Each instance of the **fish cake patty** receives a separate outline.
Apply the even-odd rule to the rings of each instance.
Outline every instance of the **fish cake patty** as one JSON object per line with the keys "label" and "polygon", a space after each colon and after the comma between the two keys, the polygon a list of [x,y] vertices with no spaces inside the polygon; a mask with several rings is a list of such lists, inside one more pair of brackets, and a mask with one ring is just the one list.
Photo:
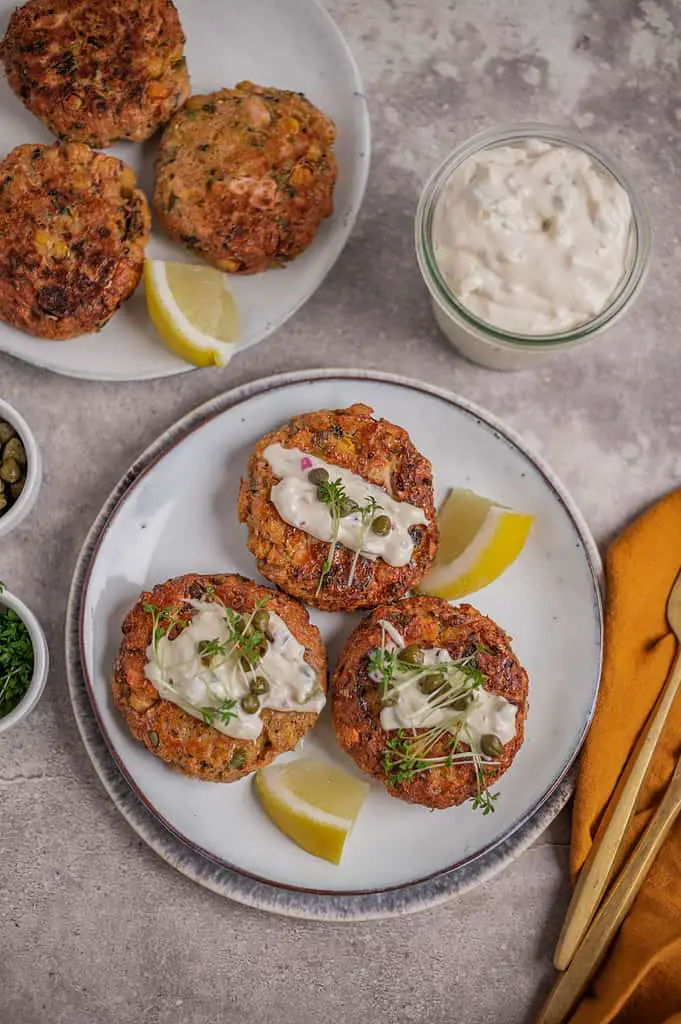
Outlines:
{"label": "fish cake patty", "polygon": [[[385,420],[372,418],[373,409],[357,403],[343,410],[326,410],[303,414],[259,440],[249,461],[247,478],[242,480],[238,508],[240,521],[248,525],[248,547],[256,559],[259,573],[286,592],[312,606],[329,611],[349,611],[399,599],[422,579],[435,557],[439,540],[434,501],[431,464],[416,448],[405,430]],[[429,524],[410,528],[415,547],[409,564],[396,568],[381,559],[358,558],[352,584],[348,583],[355,553],[339,544],[321,592],[316,591],[330,545],[283,521],[270,498],[272,488],[278,480],[263,454],[268,445],[278,443],[287,448],[296,448],[360,476],[388,491],[395,500],[422,508]]]}
{"label": "fish cake patty", "polygon": [[58,144],[18,146],[0,164],[0,319],[34,336],[55,340],[78,336],[100,329],[135,290],[141,278],[150,228],[150,213],[145,194],[135,187],[135,174],[123,161],[95,152],[84,144]]}
{"label": "fish cake patty", "polygon": [[296,601],[237,574],[212,575],[189,574],[168,580],[142,595],[125,619],[122,628],[124,639],[114,665],[112,690],[115,705],[124,717],[133,736],[153,754],[186,775],[213,782],[233,782],[267,765],[283,752],[293,750],[319,717],[315,712],[286,712],[262,708],[262,732],[254,741],[229,737],[194,717],[176,705],[159,697],[157,690],[145,677],[146,651],[152,640],[152,615],[143,609],[145,604],[176,609],[180,618],[189,619],[193,610],[188,600],[202,600],[209,588],[225,606],[243,614],[253,611],[258,600],[268,598],[267,609],[280,617],[294,636],[306,649],[305,661],[317,672],[317,684],[327,693],[327,673],[326,652],[318,630],[310,622],[306,609]]}
{"label": "fish cake patty", "polygon": [[[379,685],[369,677],[369,653],[381,646],[381,619],[390,622],[401,635],[406,645],[415,644],[425,649],[433,647],[446,648],[453,660],[475,653],[477,664],[485,678],[485,689],[504,698],[516,706],[516,734],[504,747],[499,766],[489,766],[488,786],[493,785],[509,767],[523,743],[529,678],[510,647],[511,640],[501,627],[468,604],[453,606],[441,598],[418,596],[377,608],[359,624],[350,636],[341,654],[332,679],[334,727],[338,743],[355,761],[360,769],[384,785],[390,796],[435,809],[445,809],[476,797],[477,791],[475,766],[469,764],[435,767],[395,783],[386,772],[385,762],[387,743],[397,733],[382,729],[380,721],[381,705]],[[447,756],[448,748],[445,740],[437,743],[429,753],[429,757]],[[470,748],[461,743],[462,752]]]}
{"label": "fish cake patty", "polygon": [[0,49],[9,85],[25,104],[57,137],[103,149],[119,138],[141,141],[150,137],[184,102],[191,91],[183,50],[185,39],[173,0],[31,0],[14,11]]}
{"label": "fish cake patty", "polygon": [[310,245],[323,219],[332,214],[334,185],[337,171],[333,148],[336,126],[301,94],[240,82],[235,88],[192,97],[164,130],[156,163],[154,208],[167,234],[219,269],[232,273],[254,273],[294,259]]}

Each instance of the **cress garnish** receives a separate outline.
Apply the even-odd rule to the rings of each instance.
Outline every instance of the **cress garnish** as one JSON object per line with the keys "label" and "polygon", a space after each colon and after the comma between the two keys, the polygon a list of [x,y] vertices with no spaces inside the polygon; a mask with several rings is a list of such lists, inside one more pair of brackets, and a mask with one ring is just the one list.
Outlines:
{"label": "cress garnish", "polygon": [[[4,717],[15,709],[27,693],[33,676],[34,666],[34,650],[28,629],[19,615],[12,608],[0,608],[0,718]],[[0,582],[0,594],[5,589]]]}
{"label": "cress garnish", "polygon": [[[259,696],[269,691],[269,682],[261,675],[255,674],[268,648],[268,629],[270,617],[265,608],[270,596],[258,599],[252,612],[246,616],[226,607],[216,594],[214,587],[208,586],[203,595],[204,600],[221,605],[224,609],[224,621],[228,634],[224,641],[217,637],[200,641],[196,649],[202,664],[207,668],[217,668],[231,658],[247,684],[249,692],[240,700],[227,699],[216,705],[196,707],[206,724],[213,727],[217,721],[224,725],[238,717],[237,704],[248,714],[256,714],[260,708]],[[175,631],[174,640],[188,627],[190,620],[182,618],[177,607],[161,608],[147,601],[143,606],[143,610],[152,615],[152,646],[159,665],[163,668],[159,655],[159,641]],[[172,690],[173,686],[167,679],[163,683]]]}
{"label": "cress garnish", "polygon": [[317,486],[317,496],[320,502],[328,507],[332,521],[332,538],[327,556],[323,564],[317,588],[316,595],[320,593],[326,578],[330,572],[338,542],[341,519],[353,514],[360,515],[362,527],[359,544],[359,549],[355,552],[349,575],[348,585],[352,584],[358,559],[369,530],[380,520],[386,520],[387,526],[383,523],[376,534],[385,536],[390,532],[391,524],[388,516],[377,516],[383,507],[370,495],[365,504],[361,506],[347,495],[343,484],[340,478],[332,482],[328,479],[328,472],[321,467],[317,467],[308,473],[308,479]]}
{"label": "cress garnish", "polygon": [[[400,649],[386,647],[386,629],[382,627],[381,646],[370,652],[368,662],[369,675],[379,684],[382,707],[396,706],[401,688],[416,684],[427,699],[419,715],[425,722],[434,711],[447,710],[451,713],[444,722],[418,731],[418,724],[411,730],[400,729],[386,741],[383,766],[389,782],[394,786],[413,781],[416,776],[438,767],[450,768],[456,764],[472,765],[475,771],[477,792],[472,805],[485,815],[493,811],[497,795],[488,792],[489,778],[503,753],[503,744],[495,734],[486,734],[477,739],[466,722],[475,703],[476,695],[484,686],[485,678],[478,664],[479,653],[492,653],[482,644],[477,644],[474,652],[459,659],[426,665],[423,651],[414,643]],[[444,742],[446,753],[431,757],[431,750]],[[468,745],[468,750],[461,750],[462,744]]]}

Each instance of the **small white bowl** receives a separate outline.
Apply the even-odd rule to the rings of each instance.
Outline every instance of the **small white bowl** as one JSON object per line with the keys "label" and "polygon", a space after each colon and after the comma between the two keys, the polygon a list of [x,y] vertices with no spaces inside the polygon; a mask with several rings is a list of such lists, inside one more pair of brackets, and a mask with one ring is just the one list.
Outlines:
{"label": "small white bowl", "polygon": [[32,678],[25,696],[9,714],[0,718],[0,734],[7,731],[22,720],[33,710],[40,698],[45,687],[49,671],[49,651],[45,635],[36,617],[24,603],[4,589],[0,594],[0,608],[12,608],[27,626],[34,652],[34,669]]}
{"label": "small white bowl", "polygon": [[9,422],[14,428],[25,448],[27,459],[27,476],[25,486],[18,500],[6,511],[0,514],[0,539],[6,536],[22,522],[29,513],[36,501],[42,480],[42,460],[38,446],[34,436],[28,425],[21,415],[8,403],[0,399],[0,419]]}

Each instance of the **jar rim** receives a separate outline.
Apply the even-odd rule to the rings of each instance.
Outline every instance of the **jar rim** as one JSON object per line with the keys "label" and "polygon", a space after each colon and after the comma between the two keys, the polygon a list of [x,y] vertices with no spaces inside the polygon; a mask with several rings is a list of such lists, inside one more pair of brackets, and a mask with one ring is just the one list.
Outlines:
{"label": "jar rim", "polygon": [[[424,187],[418,203],[415,220],[415,242],[417,259],[421,273],[432,297],[446,314],[460,322],[463,327],[499,344],[535,348],[561,347],[572,342],[581,341],[607,327],[624,312],[641,288],[648,268],[651,246],[651,231],[649,215],[641,195],[618,161],[575,129],[538,122],[519,122],[505,127],[488,129],[472,136],[458,146],[437,166]],[[441,275],[432,247],[432,222],[436,204],[453,171],[467,159],[484,150],[528,140],[537,139],[551,143],[568,145],[585,153],[623,188],[629,197],[632,212],[630,265],[617,289],[604,309],[596,316],[568,330],[541,334],[518,333],[502,329],[476,316],[455,296]]]}

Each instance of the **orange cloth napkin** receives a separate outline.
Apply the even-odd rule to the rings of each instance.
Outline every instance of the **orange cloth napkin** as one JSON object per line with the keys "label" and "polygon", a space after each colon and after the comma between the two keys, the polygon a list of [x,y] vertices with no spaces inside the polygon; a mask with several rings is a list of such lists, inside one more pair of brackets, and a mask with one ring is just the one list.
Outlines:
{"label": "orange cloth napkin", "polygon": [[[677,646],[664,616],[667,598],[681,565],[681,490],[660,501],[625,530],[608,551],[606,562],[607,589],[604,666],[597,709],[583,752],[573,814],[571,860],[575,875],[586,859],[620,781],[620,776],[671,668]],[[571,1019],[572,1024],[681,1024],[681,818],[670,833],[590,990]],[[675,703],[654,758],[620,861],[627,857],[661,799],[681,750],[681,697]]]}

